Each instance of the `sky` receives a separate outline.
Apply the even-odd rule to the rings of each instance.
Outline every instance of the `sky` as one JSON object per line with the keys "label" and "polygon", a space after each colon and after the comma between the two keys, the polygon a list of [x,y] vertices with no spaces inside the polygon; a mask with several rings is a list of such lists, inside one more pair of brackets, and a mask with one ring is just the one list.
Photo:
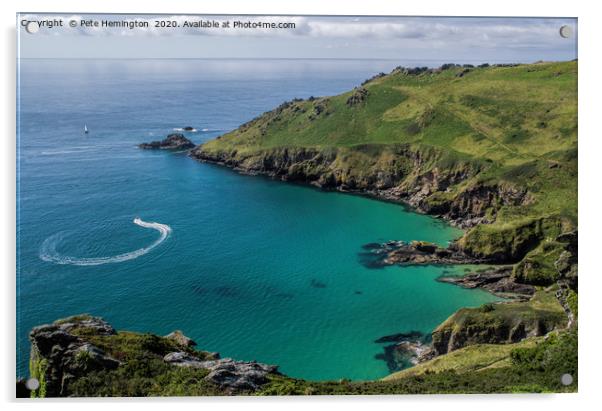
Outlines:
{"label": "sky", "polygon": [[[279,58],[383,59],[462,62],[526,62],[560,60],[577,59],[577,18],[484,18],[420,17],[246,16],[222,16],[178,15],[174,16],[130,15],[64,15],[22,14],[17,16],[19,51],[21,58]],[[104,20],[137,24],[144,27],[93,27]],[[235,22],[246,24],[266,23],[270,25],[289,24],[286,28],[269,27],[233,28]],[[572,28],[572,35],[568,38],[561,37],[559,30],[563,25]],[[208,21],[219,27],[184,27]],[[29,27],[36,26],[38,31],[31,35],[24,25],[31,22]],[[178,27],[155,27],[157,21],[161,21]],[[62,26],[48,27],[47,21],[62,21]]]}

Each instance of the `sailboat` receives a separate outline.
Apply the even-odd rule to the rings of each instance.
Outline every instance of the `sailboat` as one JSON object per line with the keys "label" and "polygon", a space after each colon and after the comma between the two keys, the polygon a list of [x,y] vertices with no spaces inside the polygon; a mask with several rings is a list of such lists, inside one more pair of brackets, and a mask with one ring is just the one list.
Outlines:
{"label": "sailboat", "polygon": [[86,124],[84,126],[84,133],[87,134],[88,134],[89,131]]}

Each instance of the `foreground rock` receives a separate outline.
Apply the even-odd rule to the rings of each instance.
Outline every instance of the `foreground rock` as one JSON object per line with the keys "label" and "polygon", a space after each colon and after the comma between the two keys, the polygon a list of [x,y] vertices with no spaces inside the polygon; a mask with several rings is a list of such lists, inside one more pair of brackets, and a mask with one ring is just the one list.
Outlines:
{"label": "foreground rock", "polygon": [[166,136],[168,137],[161,141],[155,141],[148,143],[143,143],[139,145],[139,148],[144,149],[148,149],[155,150],[159,149],[168,150],[186,150],[194,148],[196,146],[192,142],[181,134],[177,133]]}
{"label": "foreground rock", "polygon": [[254,362],[249,362],[235,361],[230,358],[202,361],[197,358],[192,356],[185,352],[173,352],[168,354],[164,357],[164,361],[175,366],[197,368],[209,370],[209,374],[204,378],[229,392],[240,391],[251,391],[256,390],[269,381],[267,377],[271,374],[277,374],[277,366],[270,365]]}
{"label": "foreground rock", "polygon": [[[171,378],[176,381],[180,378],[190,379],[199,388],[191,387],[193,392],[202,392],[208,395],[251,393],[269,382],[270,375],[279,375],[276,366],[253,362],[236,361],[230,358],[220,359],[219,354],[194,349],[195,342],[180,331],[175,331],[164,337],[151,334],[142,334],[130,332],[116,332],[110,324],[100,318],[87,315],[78,315],[34,328],[30,333],[31,349],[31,377],[40,381],[40,386],[32,395],[39,397],[100,396],[123,395],[124,389],[129,395],[136,396],[148,389],[147,382]],[[129,392],[123,385],[139,387]]]}
{"label": "foreground rock", "polygon": [[165,336],[165,337],[174,341],[178,344],[184,347],[192,347],[198,345],[195,341],[190,338],[186,336],[179,330],[176,330],[171,333]]}
{"label": "foreground rock", "polygon": [[56,397],[68,395],[69,391],[69,385],[79,377],[94,371],[111,369],[115,369],[120,366],[120,362],[108,355],[102,350],[86,341],[80,335],[90,334],[104,336],[117,334],[112,326],[100,318],[88,316],[74,316],[49,324],[33,328],[29,336],[31,344],[31,355],[30,360],[33,377],[44,382],[43,389],[43,396]]}

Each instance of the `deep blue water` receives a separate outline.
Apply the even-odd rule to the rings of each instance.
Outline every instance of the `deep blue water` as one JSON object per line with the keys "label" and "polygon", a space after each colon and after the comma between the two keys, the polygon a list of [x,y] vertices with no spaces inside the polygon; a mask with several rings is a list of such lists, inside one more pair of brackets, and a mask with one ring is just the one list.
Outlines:
{"label": "deep blue water", "polygon": [[[374,357],[384,351],[374,340],[385,335],[412,330],[428,332],[461,306],[475,306],[496,298],[482,291],[464,289],[435,281],[445,268],[423,267],[368,269],[357,258],[363,244],[391,240],[427,239],[444,245],[461,233],[430,217],[408,212],[399,206],[350,195],[322,192],[311,188],[236,174],[226,169],[193,161],[182,153],[140,151],[135,144],[164,137],[174,129],[190,125],[200,130],[187,136],[197,143],[211,139],[292,98],[335,94],[348,90],[379,71],[389,71],[399,63],[388,61],[317,61],[89,60],[22,60],[20,65],[18,165],[18,284],[17,375],[26,375],[29,346],[26,336],[31,327],[66,316],[85,312],[106,317],[116,328],[164,334],[178,328],[198,342],[201,348],[239,359],[279,364],[283,373],[309,379],[371,379],[387,375],[386,363]],[[132,223],[134,218],[163,224],[165,240],[157,244],[161,232]],[[121,262],[111,262],[114,256],[125,254]],[[65,263],[105,263],[96,265],[60,264]],[[84,123],[91,131],[85,136],[82,131]]]}

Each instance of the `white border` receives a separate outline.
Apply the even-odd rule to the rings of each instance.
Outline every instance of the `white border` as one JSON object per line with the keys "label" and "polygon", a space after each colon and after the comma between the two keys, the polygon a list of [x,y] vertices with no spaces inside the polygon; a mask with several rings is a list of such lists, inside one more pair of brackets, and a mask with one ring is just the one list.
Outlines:
{"label": "white border", "polygon": [[[465,409],[469,407],[487,407],[487,411],[522,407],[566,410],[570,403],[578,402],[580,408],[596,404],[599,377],[601,332],[599,316],[602,290],[600,279],[602,275],[596,262],[598,244],[602,233],[597,201],[601,201],[599,167],[602,144],[598,108],[601,88],[602,66],[599,53],[602,21],[592,2],[503,0],[498,2],[453,0],[438,1],[356,0],[304,0],[290,1],[238,0],[194,3],[184,0],[159,1],[109,0],[94,3],[71,0],[22,0],[18,2],[2,2],[3,61],[2,68],[2,124],[4,128],[2,151],[2,231],[0,246],[3,284],[0,305],[2,322],[0,344],[2,357],[1,392],[0,400],[8,403],[8,408],[39,406],[60,410],[88,408],[99,411],[108,407],[124,408],[130,404],[164,411],[168,402],[180,407],[242,407],[253,409],[300,409],[308,407],[329,407],[364,410],[369,407],[395,407],[413,409]],[[190,399],[64,400],[18,403],[14,401],[15,339],[15,79],[15,13],[20,12],[39,12],[178,13],[387,15],[526,16],[579,17],[579,176],[580,254],[581,271],[580,294],[580,351],[579,394],[565,395],[459,395],[372,397],[266,398],[194,398]]]}

